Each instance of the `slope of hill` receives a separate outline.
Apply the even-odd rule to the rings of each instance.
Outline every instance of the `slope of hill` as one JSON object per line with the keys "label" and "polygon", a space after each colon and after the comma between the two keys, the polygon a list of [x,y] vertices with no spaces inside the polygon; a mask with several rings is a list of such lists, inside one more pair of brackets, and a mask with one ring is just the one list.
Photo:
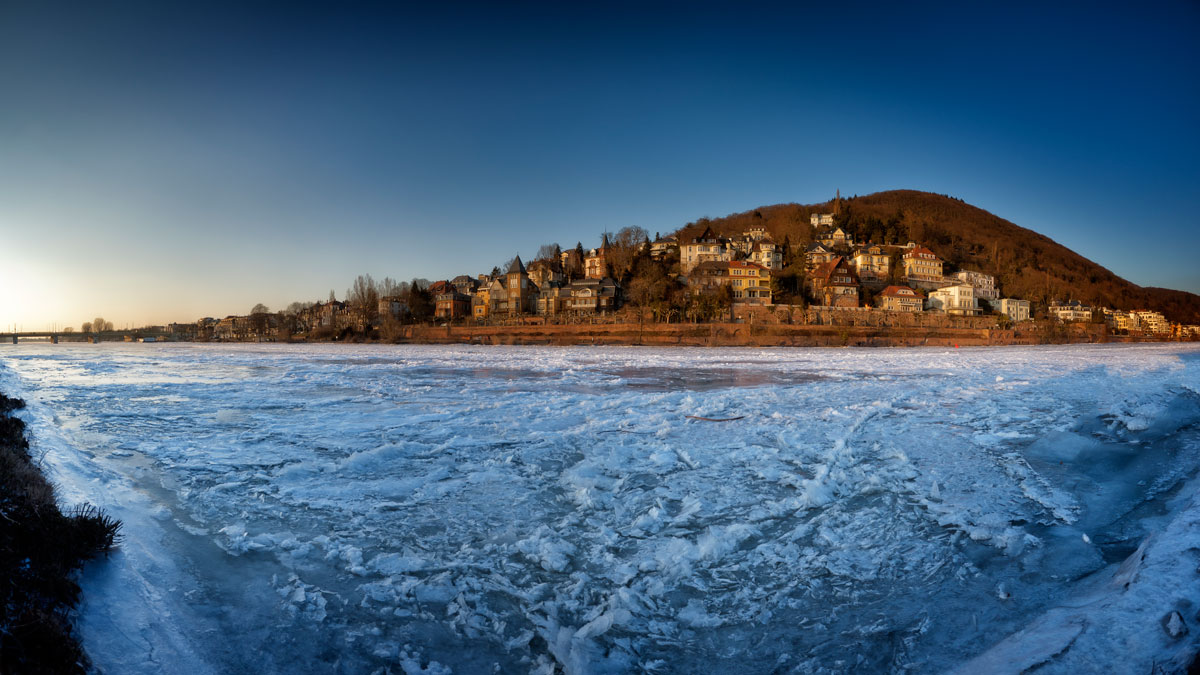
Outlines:
{"label": "slope of hill", "polygon": [[[1150,309],[1161,311],[1169,320],[1187,323],[1200,323],[1200,296],[1183,291],[1137,286],[1047,237],[952,197],[911,190],[895,190],[841,199],[835,222],[854,235],[855,240],[897,245],[912,241],[927,246],[946,261],[948,273],[958,269],[973,269],[995,275],[1004,296],[1028,299],[1043,304],[1053,299],[1076,299],[1085,303],[1121,309]],[[808,220],[812,213],[833,213],[836,204],[832,201],[814,205],[786,204],[768,206],[715,219],[700,219],[679,229],[680,241],[696,236],[708,225],[717,234],[732,236],[756,226],[764,226],[777,242],[788,241],[791,245],[806,246],[815,234]]]}

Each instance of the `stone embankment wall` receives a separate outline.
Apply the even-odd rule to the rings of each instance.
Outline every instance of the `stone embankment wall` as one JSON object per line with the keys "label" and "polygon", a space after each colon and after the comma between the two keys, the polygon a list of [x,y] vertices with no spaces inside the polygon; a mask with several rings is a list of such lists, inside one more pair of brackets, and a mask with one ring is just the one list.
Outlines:
{"label": "stone embankment wall", "polygon": [[673,346],[859,346],[865,347],[1027,345],[1053,343],[1086,343],[1107,341],[1104,326],[1094,324],[1056,325],[1029,322],[1012,329],[1003,329],[996,326],[994,319],[943,317],[941,322],[896,317],[894,324],[870,325],[814,323],[802,324],[747,320],[741,323],[674,324],[656,323],[623,323],[516,325],[506,326],[409,326],[404,329],[399,341],[413,343],[521,344],[538,345],[623,344]]}

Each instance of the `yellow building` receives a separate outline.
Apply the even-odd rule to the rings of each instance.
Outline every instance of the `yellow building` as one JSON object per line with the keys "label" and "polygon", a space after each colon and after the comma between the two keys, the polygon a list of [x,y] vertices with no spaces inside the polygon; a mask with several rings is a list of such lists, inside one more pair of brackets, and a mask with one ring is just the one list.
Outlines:
{"label": "yellow building", "polygon": [[943,261],[930,250],[923,247],[917,246],[905,253],[903,257],[905,276],[911,285],[939,284],[943,282]]}
{"label": "yellow building", "polygon": [[906,286],[887,286],[876,298],[876,304],[879,309],[890,311],[911,312],[923,312],[925,298],[922,293]]}

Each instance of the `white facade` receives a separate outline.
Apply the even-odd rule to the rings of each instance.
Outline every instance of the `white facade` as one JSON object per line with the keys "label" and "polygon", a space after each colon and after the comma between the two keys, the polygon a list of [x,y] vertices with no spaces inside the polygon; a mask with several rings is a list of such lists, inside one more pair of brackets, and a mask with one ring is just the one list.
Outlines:
{"label": "white facade", "polygon": [[1031,305],[1029,301],[1017,299],[1006,299],[998,299],[993,303],[993,307],[997,312],[1006,316],[1015,323],[1025,321],[1031,319]]}
{"label": "white facade", "polygon": [[813,227],[825,227],[832,226],[834,221],[834,214],[812,214],[810,217],[810,222]]}
{"label": "white facade", "polygon": [[954,274],[953,278],[970,285],[975,289],[975,294],[977,298],[984,299],[989,301],[998,300],[1000,296],[995,284],[995,277],[978,271],[961,271]]}
{"label": "white facade", "polygon": [[1136,315],[1139,328],[1144,331],[1155,333],[1170,333],[1170,324],[1160,312],[1142,310],[1129,313],[1132,315]]}
{"label": "white facade", "polygon": [[930,292],[927,301],[929,309],[959,315],[976,315],[980,313],[973,285],[962,283],[956,283]]}
{"label": "white facade", "polygon": [[1051,316],[1055,317],[1064,322],[1087,322],[1091,320],[1092,316],[1092,308],[1081,304],[1077,302],[1072,302],[1064,305],[1054,304],[1049,306],[1048,311]]}

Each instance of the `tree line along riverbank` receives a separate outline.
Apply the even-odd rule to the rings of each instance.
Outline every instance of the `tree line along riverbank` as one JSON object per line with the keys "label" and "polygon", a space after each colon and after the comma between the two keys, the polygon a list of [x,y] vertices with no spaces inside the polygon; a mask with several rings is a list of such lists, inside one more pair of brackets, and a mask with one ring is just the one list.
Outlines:
{"label": "tree line along riverbank", "polygon": [[62,511],[52,487],[31,452],[24,421],[12,413],[25,407],[24,401],[0,394],[0,597],[0,673],[46,672],[51,673],[87,673],[89,662],[72,630],[72,614],[81,594],[75,576],[86,561],[112,550],[117,543],[120,524],[89,504]]}

